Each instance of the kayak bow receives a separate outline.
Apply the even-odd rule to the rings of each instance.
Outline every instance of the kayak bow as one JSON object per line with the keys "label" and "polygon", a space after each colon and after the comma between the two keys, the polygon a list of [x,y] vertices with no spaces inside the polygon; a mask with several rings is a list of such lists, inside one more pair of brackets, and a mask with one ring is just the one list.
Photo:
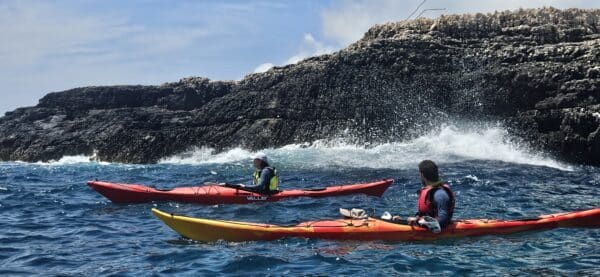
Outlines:
{"label": "kayak bow", "polygon": [[284,190],[274,194],[261,194],[244,190],[240,188],[229,187],[217,185],[210,185],[190,187],[180,187],[167,190],[161,190],[142,185],[134,184],[123,184],[98,181],[88,181],[87,184],[99,193],[115,203],[142,203],[154,201],[175,201],[210,205],[221,204],[244,204],[258,202],[273,202],[288,198],[301,197],[327,197],[348,195],[355,194],[363,194],[380,197],[394,181],[393,178],[375,182],[358,184],[333,186],[315,189],[302,189]]}
{"label": "kayak bow", "polygon": [[526,231],[541,230],[570,227],[579,227],[600,228],[600,208],[582,211],[544,215],[532,219],[516,220],[494,220],[484,219],[462,220],[455,221],[440,233],[435,234],[421,227],[389,222],[374,218],[362,219],[348,219],[311,221],[292,226],[282,226],[267,224],[194,218],[169,214],[153,208],[151,212],[171,228],[184,237],[199,241],[207,242],[220,240],[231,241],[252,241],[275,240],[287,237],[315,238],[333,240],[357,240],[366,241],[373,240],[396,241],[426,241],[487,235],[500,235]]}

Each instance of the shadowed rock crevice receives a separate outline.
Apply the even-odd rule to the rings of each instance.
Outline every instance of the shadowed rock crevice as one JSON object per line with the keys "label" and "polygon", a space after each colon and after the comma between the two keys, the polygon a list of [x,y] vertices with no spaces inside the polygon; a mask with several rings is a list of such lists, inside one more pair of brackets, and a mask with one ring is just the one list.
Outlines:
{"label": "shadowed rock crevice", "polygon": [[546,8],[486,14],[454,15],[384,24],[372,27],[361,40],[336,53],[309,58],[297,64],[274,68],[264,73],[249,75],[237,82],[212,82],[204,78],[187,78],[158,86],[116,86],[79,88],[48,94],[34,107],[16,109],[0,119],[0,159],[33,161],[57,159],[65,155],[86,154],[110,161],[146,163],[199,146],[208,146],[220,150],[239,146],[254,149],[346,136],[358,143],[375,143],[408,139],[422,134],[449,120],[502,121],[515,136],[534,147],[573,162],[600,165],[600,10],[561,10]]}

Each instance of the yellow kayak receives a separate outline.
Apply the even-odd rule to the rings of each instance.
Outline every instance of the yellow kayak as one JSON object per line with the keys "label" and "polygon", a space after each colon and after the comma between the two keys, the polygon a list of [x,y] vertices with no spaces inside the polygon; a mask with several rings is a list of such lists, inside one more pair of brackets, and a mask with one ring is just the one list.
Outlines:
{"label": "yellow kayak", "polygon": [[302,223],[292,226],[284,226],[256,223],[195,218],[175,215],[163,212],[157,209],[152,209],[152,213],[180,235],[194,240],[207,242],[220,240],[231,241],[250,241],[273,240],[289,237],[317,238],[335,240],[374,240],[397,241],[423,241],[474,236],[507,234],[525,231],[538,230],[567,227],[585,227],[596,228],[600,227],[600,208],[588,210],[566,213],[543,215],[536,218],[517,220],[493,220],[489,219],[457,220],[437,234],[418,226],[390,222],[374,218],[360,219],[347,219],[312,221]]}

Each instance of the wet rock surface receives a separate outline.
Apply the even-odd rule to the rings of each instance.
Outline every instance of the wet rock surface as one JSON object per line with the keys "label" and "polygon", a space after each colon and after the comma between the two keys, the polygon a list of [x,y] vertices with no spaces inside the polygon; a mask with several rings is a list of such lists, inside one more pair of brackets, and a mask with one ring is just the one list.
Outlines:
{"label": "wet rock surface", "polygon": [[501,121],[518,137],[536,149],[545,151],[571,162],[600,165],[600,10],[561,9],[546,8],[480,14],[454,15],[384,24],[372,27],[361,40],[335,53],[307,59],[297,64],[274,68],[264,73],[249,75],[237,82],[216,82],[194,77],[158,86],[122,86],[86,87],[51,93],[42,98],[37,106],[17,109],[0,118],[0,159],[33,161],[57,159],[65,155],[94,155],[101,160],[134,163],[150,163],[197,146],[207,146],[220,150],[239,146],[256,149],[337,137],[350,138],[358,143],[373,143],[405,139],[429,132],[441,123],[453,120],[482,121]]}

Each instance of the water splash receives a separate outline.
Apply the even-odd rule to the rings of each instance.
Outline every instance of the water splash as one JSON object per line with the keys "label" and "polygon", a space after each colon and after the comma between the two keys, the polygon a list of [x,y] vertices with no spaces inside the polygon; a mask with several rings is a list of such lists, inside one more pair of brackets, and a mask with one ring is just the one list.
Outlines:
{"label": "water splash", "polygon": [[235,162],[245,160],[249,160],[253,154],[252,152],[241,148],[237,148],[224,152],[216,153],[215,149],[204,147],[195,147],[193,150],[173,156],[161,159],[158,163],[175,164],[208,164],[215,163],[215,164]]}
{"label": "water splash", "polygon": [[51,160],[47,162],[37,162],[34,164],[43,165],[57,166],[66,165],[85,164],[92,163],[96,163],[102,165],[108,165],[111,163],[107,162],[98,161],[95,155],[90,156],[82,155],[76,155],[72,156],[63,156],[61,159],[57,160]]}
{"label": "water splash", "polygon": [[[425,135],[406,142],[395,142],[382,144],[372,147],[346,143],[342,140],[326,140],[318,141],[309,145],[303,144],[294,144],[275,149],[266,149],[261,151],[268,154],[276,164],[302,168],[345,167],[384,168],[401,169],[413,167],[422,160],[431,159],[437,162],[446,163],[457,162],[467,160],[493,160],[514,163],[549,167],[564,170],[574,170],[571,166],[566,165],[540,154],[533,153],[526,148],[510,142],[508,132],[501,127],[471,128],[462,128],[452,125],[442,126],[436,134]],[[219,153],[209,148],[197,148],[188,152],[163,159],[160,163],[179,164],[194,164],[231,163],[249,160],[253,152],[239,148]]]}
{"label": "water splash", "polygon": [[[445,125],[430,134],[421,136],[415,139],[407,141],[386,143],[373,146],[360,145],[349,143],[342,139],[326,140],[321,140],[308,144],[293,144],[281,147],[261,150],[270,156],[276,165],[303,169],[344,167],[349,168],[396,169],[414,168],[419,161],[426,159],[430,159],[440,163],[451,163],[469,160],[491,160],[519,164],[542,166],[568,171],[573,171],[574,167],[560,162],[539,153],[534,153],[527,148],[511,142],[508,132],[503,128],[498,126],[476,127],[459,127],[455,125]],[[251,158],[256,152],[241,148],[236,148],[223,152],[218,152],[211,148],[203,147],[196,147],[190,151],[161,159],[158,163],[165,164],[174,164],[193,165],[239,163],[247,164]],[[76,155],[78,156],[66,156],[57,161],[39,162],[34,164],[55,166],[94,163],[100,165],[107,165],[112,164],[107,162],[98,162],[96,156]]]}

